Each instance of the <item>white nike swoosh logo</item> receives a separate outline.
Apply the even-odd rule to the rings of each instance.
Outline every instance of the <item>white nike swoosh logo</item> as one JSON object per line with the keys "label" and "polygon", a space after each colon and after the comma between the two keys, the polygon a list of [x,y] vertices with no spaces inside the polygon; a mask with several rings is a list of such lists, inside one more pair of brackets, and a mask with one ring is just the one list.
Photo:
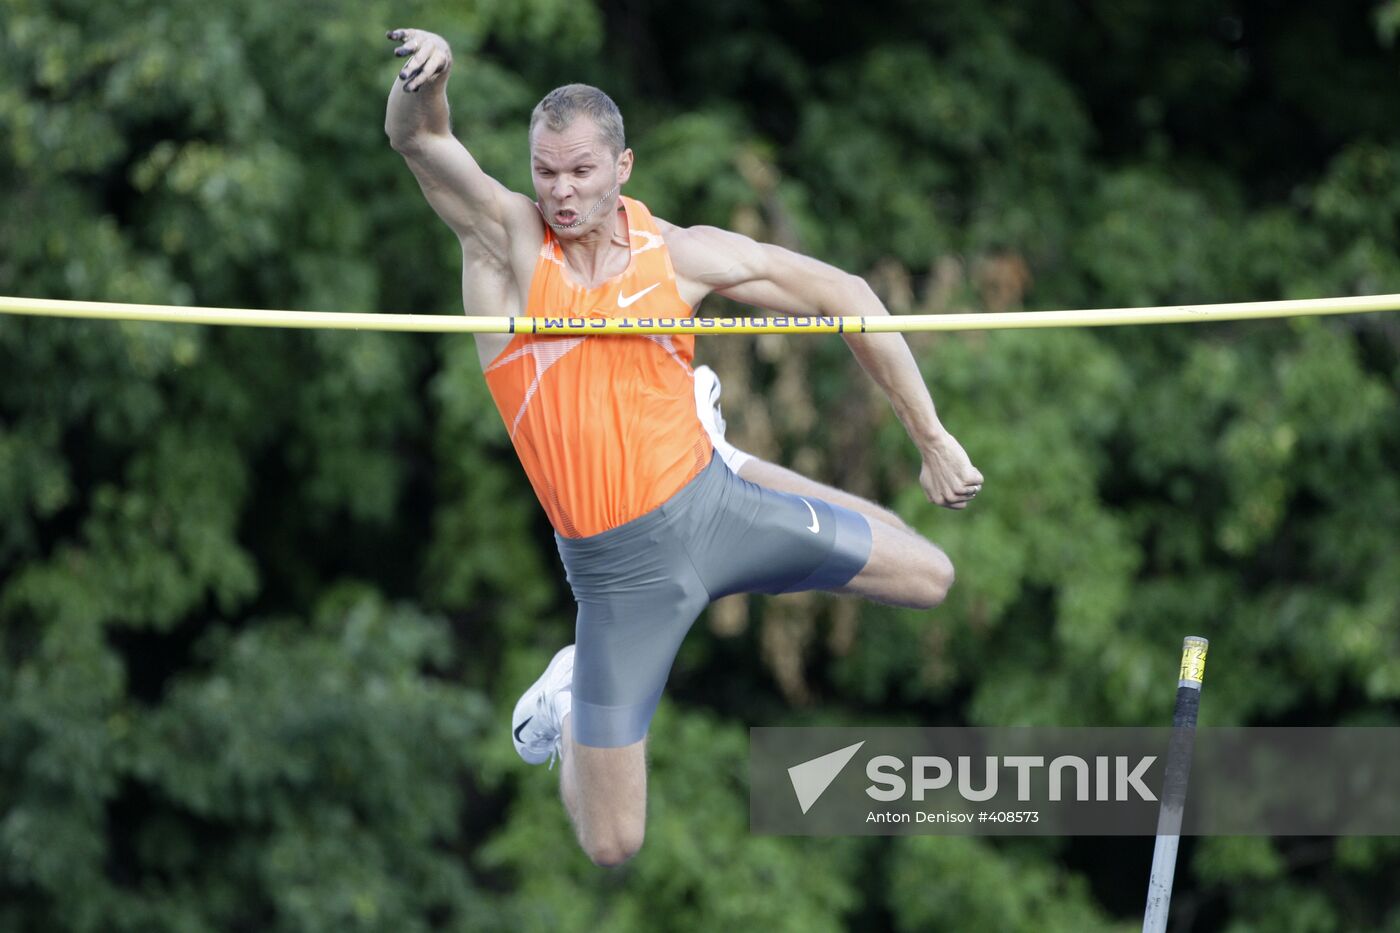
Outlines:
{"label": "white nike swoosh logo", "polygon": [[820,524],[814,508],[805,498],[799,497],[809,509],[813,520],[811,525],[807,526],[807,530],[815,534],[820,532]]}
{"label": "white nike swoosh logo", "polygon": [[654,284],[630,296],[624,296],[619,291],[618,300],[618,306],[622,308],[626,308],[647,294],[661,283],[652,283]]}

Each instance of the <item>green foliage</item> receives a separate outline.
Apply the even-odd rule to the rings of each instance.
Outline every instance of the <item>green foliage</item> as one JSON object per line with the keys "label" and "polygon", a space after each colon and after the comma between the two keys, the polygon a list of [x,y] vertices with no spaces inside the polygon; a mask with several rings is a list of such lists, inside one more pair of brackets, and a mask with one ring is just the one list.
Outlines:
{"label": "green foliage", "polygon": [[724,724],[700,711],[682,712],[665,703],[656,718],[648,750],[653,773],[668,775],[666,789],[654,788],[648,799],[647,857],[637,859],[600,882],[599,872],[576,847],[561,845],[571,831],[557,798],[557,782],[548,774],[525,774],[507,829],[481,850],[481,862],[494,871],[508,871],[516,881],[514,896],[502,902],[486,928],[534,930],[583,930],[649,931],[663,925],[668,930],[697,931],[729,926],[798,931],[841,929],[840,916],[860,902],[851,877],[855,862],[854,840],[819,840],[814,846],[802,840],[750,837],[747,812],[747,732],[740,724]]}
{"label": "green foliage", "polygon": [[[623,869],[602,873],[574,846],[553,773],[520,767],[505,734],[506,710],[572,630],[572,607],[549,534],[484,387],[474,343],[452,338],[0,319],[0,930],[834,929],[1115,930],[1134,926],[1111,854],[981,839],[789,840],[748,835],[745,726],[794,723],[1165,724],[1178,645],[1188,631],[1212,638],[1204,723],[1395,723],[1400,687],[1400,338],[1391,316],[1173,328],[969,334],[912,342],[941,414],[988,477],[976,508],[954,515],[923,503],[908,439],[837,341],[755,341],[703,347],[725,374],[730,437],[886,502],[948,551],[959,569],[951,600],[935,613],[753,599],[727,640],[698,623],[654,724],[647,846]],[[525,120],[544,91],[571,80],[599,82],[622,104],[638,168],[629,190],[670,221],[731,226],[867,274],[895,311],[1126,306],[1400,291],[1400,148],[1394,127],[1397,3],[1277,4],[1265,14],[1198,2],[987,3],[877,4],[855,18],[814,3],[579,4],[551,0],[284,5],[0,0],[0,294],[241,307],[459,312],[460,252],[383,136],[383,105],[395,71],[386,29],[420,25],[453,42],[453,131],[503,184],[528,192]],[[1400,854],[1388,840],[1209,839],[1184,849],[1175,890],[1180,911],[1231,931],[1400,930],[1389,888]]]}
{"label": "green foliage", "polygon": [[1136,928],[1130,923],[1110,923],[1093,904],[1082,880],[1066,874],[1037,856],[992,846],[989,840],[964,837],[906,837],[898,839],[891,855],[891,897],[897,930],[954,929],[1012,931],[1121,932]]}

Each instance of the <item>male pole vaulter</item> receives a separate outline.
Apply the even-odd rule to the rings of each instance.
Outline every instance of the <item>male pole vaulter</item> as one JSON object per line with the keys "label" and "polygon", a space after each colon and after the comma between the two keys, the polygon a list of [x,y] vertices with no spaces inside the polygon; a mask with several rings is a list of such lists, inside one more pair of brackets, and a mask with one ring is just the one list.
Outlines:
{"label": "male pole vaulter", "polygon": [[[925,610],[942,603],[955,576],[949,557],[886,509],[742,453],[725,442],[717,413],[718,385],[708,368],[692,371],[693,336],[476,336],[487,383],[531,484],[550,520],[578,609],[575,644],[561,649],[515,708],[511,727],[517,751],[530,764],[561,756],[561,794],[583,850],[599,866],[619,865],[640,850],[645,828],[645,737],[679,645],[696,617],[713,599],[736,592],[783,593],[817,588]],[[712,226],[680,227],[653,217],[642,203],[620,195],[635,163],[616,104],[599,89],[575,84],[551,91],[533,111],[528,130],[535,200],[509,190],[485,174],[451,131],[445,90],[453,59],[442,37],[416,28],[388,32],[405,64],[389,95],[385,128],[392,146],[404,157],[433,209],[457,235],[463,253],[463,305],[468,314],[599,317],[686,317],[710,292],[791,315],[887,314],[865,281],[813,259]],[[884,391],[923,458],[919,481],[930,501],[952,509],[964,509],[981,488],[983,477],[942,424],[902,335],[845,335],[860,365]]]}

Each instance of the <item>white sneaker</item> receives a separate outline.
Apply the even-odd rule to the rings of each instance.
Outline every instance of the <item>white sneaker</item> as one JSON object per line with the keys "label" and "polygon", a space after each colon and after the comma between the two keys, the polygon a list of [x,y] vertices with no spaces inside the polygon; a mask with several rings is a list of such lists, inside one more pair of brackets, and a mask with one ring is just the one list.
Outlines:
{"label": "white sneaker", "polygon": [[571,690],[574,656],[574,645],[569,645],[556,653],[544,672],[530,688],[525,691],[515,706],[512,718],[512,734],[516,751],[528,764],[538,764],[549,760],[551,768],[560,751],[563,718],[571,711]]}
{"label": "white sneaker", "polygon": [[702,365],[694,369],[695,396],[697,412],[700,421],[711,438],[712,444],[732,471],[737,475],[742,465],[751,459],[751,455],[736,448],[725,439],[726,423],[722,416],[719,400],[722,390],[717,374],[708,366]]}

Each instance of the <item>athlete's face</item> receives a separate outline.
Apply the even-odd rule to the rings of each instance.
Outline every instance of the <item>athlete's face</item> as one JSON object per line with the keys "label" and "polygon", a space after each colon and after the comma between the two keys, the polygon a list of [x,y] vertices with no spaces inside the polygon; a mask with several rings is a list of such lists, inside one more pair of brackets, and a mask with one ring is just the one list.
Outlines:
{"label": "athlete's face", "polygon": [[633,156],[629,148],[615,155],[603,140],[592,120],[580,117],[562,131],[554,131],[544,126],[539,127],[532,138],[531,153],[534,186],[542,212],[558,236],[573,239],[612,224],[620,187],[630,176]]}

